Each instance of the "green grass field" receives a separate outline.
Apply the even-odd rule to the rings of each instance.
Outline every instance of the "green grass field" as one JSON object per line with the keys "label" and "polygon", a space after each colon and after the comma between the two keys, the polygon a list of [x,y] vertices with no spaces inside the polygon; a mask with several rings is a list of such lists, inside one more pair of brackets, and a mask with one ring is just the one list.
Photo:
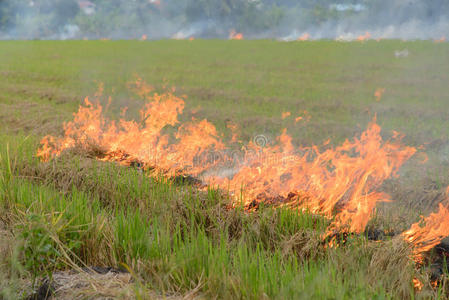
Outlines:
{"label": "green grass field", "polygon": [[[68,152],[49,162],[41,162],[34,156],[41,138],[47,134],[62,135],[62,122],[70,120],[85,96],[93,95],[101,82],[112,101],[108,114],[116,119],[122,107],[129,106],[131,116],[135,116],[143,101],[128,91],[126,84],[138,75],[159,91],[175,86],[177,95],[187,95],[186,110],[180,119],[207,118],[223,133],[229,121],[238,125],[240,138],[247,142],[260,133],[273,139],[286,127],[297,145],[323,144],[328,138],[334,146],[361,133],[375,116],[385,139],[391,138],[394,130],[405,134],[404,144],[423,148],[401,169],[400,176],[385,183],[383,189],[394,201],[380,205],[370,226],[401,232],[419,219],[419,215],[431,213],[444,198],[444,190],[449,184],[449,130],[448,121],[449,44],[428,42],[376,41],[344,43],[331,41],[296,42],[254,41],[152,41],[28,41],[0,42],[0,232],[0,299],[24,299],[43,278],[58,271],[93,266],[127,267],[132,278],[128,284],[102,289],[89,288],[76,290],[68,298],[93,298],[106,295],[124,299],[132,298],[265,299],[313,298],[318,299],[368,299],[447,298],[449,294],[446,278],[439,288],[431,288],[428,268],[416,269],[409,257],[410,249],[399,237],[379,242],[370,241],[362,235],[351,237],[346,244],[336,248],[324,248],[320,235],[326,231],[327,219],[286,209],[263,207],[255,214],[228,208],[229,196],[218,190],[199,191],[188,184],[161,177],[150,177],[135,169],[93,160],[77,153]],[[411,280],[416,277],[425,284],[421,292],[414,291]],[[310,121],[297,123],[293,120],[306,110],[310,116]],[[373,94],[378,88],[386,89],[379,102]],[[395,51],[409,50],[408,57],[395,57]],[[281,113],[289,111],[292,115],[284,120]],[[424,151],[430,159],[422,164]]]}

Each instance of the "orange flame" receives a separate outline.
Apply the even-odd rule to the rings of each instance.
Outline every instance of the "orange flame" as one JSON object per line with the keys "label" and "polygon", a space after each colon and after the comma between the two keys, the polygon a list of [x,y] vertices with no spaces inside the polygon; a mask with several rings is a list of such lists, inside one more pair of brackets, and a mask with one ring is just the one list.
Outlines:
{"label": "orange flame", "polygon": [[143,34],[140,39],[140,40],[144,41],[147,40],[147,35],[145,34]]}
{"label": "orange flame", "polygon": [[424,253],[430,250],[441,242],[445,237],[449,236],[449,209],[447,205],[446,206],[440,203],[438,212],[432,213],[427,217],[422,217],[421,221],[413,224],[410,229],[402,233],[403,238],[414,246],[413,253],[414,258],[417,263],[422,263],[424,258]]}
{"label": "orange flame", "polygon": [[377,88],[374,94],[375,97],[378,102],[380,101],[385,91],[385,88]]}
{"label": "orange flame", "polygon": [[401,145],[399,141],[383,142],[380,133],[380,127],[373,121],[359,139],[344,142],[341,146],[321,152],[314,146],[307,148],[295,148],[285,130],[277,139],[278,145],[257,148],[255,144],[250,144],[248,153],[239,170],[231,179],[218,177],[213,177],[210,181],[226,187],[234,197],[237,205],[241,200],[245,206],[250,206],[254,201],[258,202],[276,200],[282,205],[302,208],[331,218],[338,204],[343,209],[335,216],[334,227],[342,227],[349,226],[350,232],[363,232],[377,202],[382,201],[388,201],[388,196],[375,190],[380,187],[384,180],[396,174],[399,167],[415,153],[415,148],[408,147]]}
{"label": "orange flame", "polygon": [[283,112],[281,117],[283,118],[281,119],[285,119],[291,115],[291,113],[289,112]]}
{"label": "orange flame", "polygon": [[363,41],[367,40],[371,38],[371,34],[367,31],[364,35],[361,35],[357,37],[357,41]]}
{"label": "orange flame", "polygon": [[295,118],[295,123],[297,123],[302,120],[306,121],[306,122],[310,121],[310,117],[311,118],[308,112],[309,111],[304,110],[303,113],[303,115],[301,115]]}
{"label": "orange flame", "polygon": [[305,41],[309,40],[310,36],[310,35],[309,33],[305,33],[299,37],[298,38],[297,40],[300,41]]}
{"label": "orange flame", "polygon": [[[277,144],[270,144],[266,137],[259,135],[243,149],[243,159],[229,162],[228,160],[214,161],[204,160],[210,154],[223,154],[225,147],[214,125],[206,120],[187,122],[179,125],[178,116],[183,112],[185,101],[171,92],[159,94],[154,92],[152,87],[139,78],[128,86],[147,102],[140,112],[140,121],[121,119],[117,122],[110,120],[104,116],[103,107],[86,99],[84,105],[81,105],[73,120],[64,124],[65,135],[59,138],[51,136],[45,136],[37,153],[38,157],[47,160],[67,149],[77,147],[94,154],[100,160],[116,161],[125,165],[131,165],[137,161],[147,168],[152,168],[170,175],[182,173],[197,176],[203,175],[205,183],[226,187],[233,197],[235,206],[241,202],[249,207],[251,203],[271,202],[276,205],[300,208],[331,218],[339,207],[332,228],[344,228],[353,232],[362,232],[372,214],[377,202],[388,201],[388,196],[377,191],[385,179],[395,175],[399,167],[415,153],[416,149],[401,144],[399,135],[387,141],[383,141],[380,135],[380,126],[373,121],[359,138],[355,138],[351,141],[347,140],[341,145],[333,148],[326,143],[327,150],[320,151],[317,146],[307,147],[295,147],[290,136],[284,131],[276,140]],[[232,164],[232,177],[229,172],[215,173],[217,167],[223,167],[224,162]],[[236,126],[229,124],[234,133],[232,143],[237,140],[235,134]],[[172,127],[173,134],[165,133],[166,127]],[[103,88],[100,84],[99,98]]]}
{"label": "orange flame", "polygon": [[[64,124],[65,137],[57,138],[48,135],[41,141],[42,145],[38,151],[37,156],[45,160],[58,155],[63,151],[70,148],[77,147],[88,150],[93,146],[101,152],[100,160],[117,161],[128,166],[137,160],[147,167],[152,167],[171,174],[178,173],[198,174],[209,166],[205,164],[195,164],[195,159],[208,151],[222,149],[223,145],[219,138],[214,126],[206,120],[189,122],[179,126],[173,137],[162,133],[163,127],[174,126],[178,123],[178,116],[184,110],[184,100],[174,95],[170,92],[162,94],[153,93],[151,88],[138,78],[134,85],[139,95],[148,100],[140,112],[140,122],[121,119],[117,123],[104,117],[102,105],[90,102],[87,97],[84,103],[74,115],[74,120]],[[175,139],[175,143],[169,143],[169,139]]]}
{"label": "orange flame", "polygon": [[417,278],[413,278],[413,282],[412,280],[415,289],[419,291],[421,291],[423,287],[423,283],[418,279]]}
{"label": "orange flame", "polygon": [[232,29],[229,34],[229,39],[234,40],[241,40],[243,39],[243,35],[242,33],[238,33],[233,29]]}
{"label": "orange flame", "polygon": [[237,130],[238,132],[238,126],[236,124],[232,123],[228,123],[226,126],[227,128],[231,130],[232,135],[231,140],[230,142],[233,143],[239,142],[238,137]]}
{"label": "orange flame", "polygon": [[446,41],[446,37],[444,36],[443,36],[439,39],[434,40],[435,43],[442,43]]}

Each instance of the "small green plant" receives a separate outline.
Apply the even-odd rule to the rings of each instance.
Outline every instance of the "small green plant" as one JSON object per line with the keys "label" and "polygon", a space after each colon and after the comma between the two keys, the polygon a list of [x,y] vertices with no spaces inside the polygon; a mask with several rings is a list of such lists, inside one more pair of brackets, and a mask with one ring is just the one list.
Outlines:
{"label": "small green plant", "polygon": [[22,241],[21,252],[23,256],[23,264],[26,269],[30,271],[34,280],[43,274],[48,274],[51,272],[47,268],[50,266],[57,266],[57,262],[62,256],[55,242],[51,232],[48,229],[42,216],[33,214],[26,217],[27,222],[18,228],[21,232],[20,237]]}

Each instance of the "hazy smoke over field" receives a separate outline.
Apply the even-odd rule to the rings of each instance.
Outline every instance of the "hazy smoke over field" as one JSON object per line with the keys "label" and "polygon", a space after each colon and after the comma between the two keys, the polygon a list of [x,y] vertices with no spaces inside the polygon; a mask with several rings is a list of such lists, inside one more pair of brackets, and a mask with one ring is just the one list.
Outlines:
{"label": "hazy smoke over field", "polygon": [[245,38],[276,38],[286,40],[292,40],[306,36],[312,39],[330,38],[353,39],[368,32],[371,38],[434,39],[438,39],[449,34],[449,0],[424,1],[410,0],[367,0],[361,1],[295,0],[89,0],[0,0],[0,39],[97,39],[101,38],[122,39],[134,39],[143,37],[149,39],[174,38],[228,38],[230,30],[243,33]]}

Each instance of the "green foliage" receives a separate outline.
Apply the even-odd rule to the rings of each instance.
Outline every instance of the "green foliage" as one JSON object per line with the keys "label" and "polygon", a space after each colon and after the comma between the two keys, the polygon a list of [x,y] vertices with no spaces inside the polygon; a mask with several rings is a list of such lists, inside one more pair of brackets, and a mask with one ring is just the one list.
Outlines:
{"label": "green foliage", "polygon": [[144,259],[149,257],[150,245],[149,234],[151,225],[142,217],[138,211],[133,213],[121,211],[116,215],[115,238],[117,256],[119,261],[134,260],[132,259],[138,260],[142,258]]}
{"label": "green foliage", "polygon": [[19,250],[23,253],[24,264],[25,268],[31,271],[33,278],[37,278],[37,276],[42,275],[41,271],[44,270],[50,272],[47,268],[48,266],[57,267],[63,266],[58,261],[62,256],[58,250],[55,242],[52,237],[52,233],[46,227],[47,223],[43,221],[43,217],[38,215],[28,215],[26,225],[19,227],[21,234],[19,238],[23,240],[23,247]]}

